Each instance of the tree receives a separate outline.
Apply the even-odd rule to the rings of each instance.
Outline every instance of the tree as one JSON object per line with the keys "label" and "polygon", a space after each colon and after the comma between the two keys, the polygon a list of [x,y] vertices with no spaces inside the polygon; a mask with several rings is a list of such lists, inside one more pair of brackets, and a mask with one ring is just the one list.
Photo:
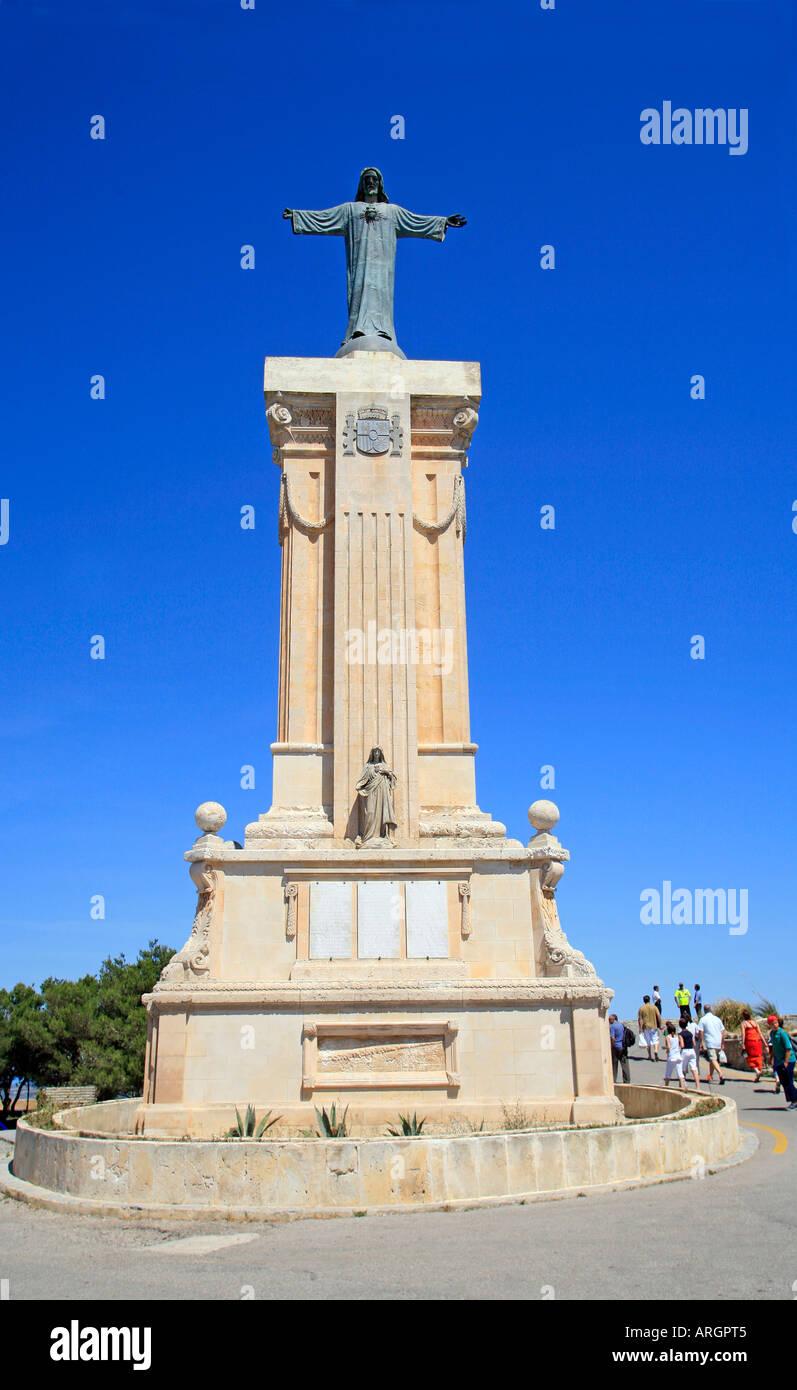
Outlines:
{"label": "tree", "polygon": [[0,992],[0,1116],[5,1122],[27,1080],[40,1086],[71,1085],[96,1085],[99,1099],[140,1092],[143,1078],[147,1015],[140,996],[151,991],[174,950],[152,939],[136,960],[128,962],[124,954],[104,960],[97,976],[89,974],[75,981],[50,977],[42,982],[40,993],[23,984]]}
{"label": "tree", "polygon": [[0,1120],[5,1124],[12,1113],[25,1085],[36,1078],[42,1059],[39,1047],[43,998],[32,986],[19,983],[10,990],[0,989]]}
{"label": "tree", "polygon": [[44,1001],[44,1010],[39,1041],[39,1066],[36,1082],[40,1086],[95,1084],[93,1078],[85,1079],[91,1066],[97,1002],[98,981],[93,975],[87,975],[75,981],[49,977],[42,982],[41,991]]}
{"label": "tree", "polygon": [[141,995],[151,991],[174,951],[152,939],[147,949],[139,951],[137,961],[128,962],[124,955],[107,959],[102,963],[97,983],[96,1016],[92,1039],[92,1083],[97,1085],[101,1097],[140,1092],[143,1078],[147,1025],[145,1008],[141,1003]]}

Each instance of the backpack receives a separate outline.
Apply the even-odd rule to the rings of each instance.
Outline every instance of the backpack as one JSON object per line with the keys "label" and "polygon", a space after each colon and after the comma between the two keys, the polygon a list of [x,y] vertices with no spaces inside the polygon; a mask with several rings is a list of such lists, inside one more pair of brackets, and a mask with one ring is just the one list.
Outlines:
{"label": "backpack", "polygon": [[637,1040],[633,1031],[626,1025],[624,1028],[623,1044],[625,1050],[627,1050],[635,1045]]}

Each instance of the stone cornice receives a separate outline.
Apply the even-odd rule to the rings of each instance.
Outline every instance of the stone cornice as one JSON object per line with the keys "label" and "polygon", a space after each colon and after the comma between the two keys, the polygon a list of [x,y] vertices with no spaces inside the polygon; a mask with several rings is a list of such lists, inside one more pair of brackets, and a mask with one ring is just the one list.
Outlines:
{"label": "stone cornice", "polygon": [[361,985],[276,982],[192,982],[190,988],[176,986],[161,988],[142,997],[148,1008],[169,1009],[233,1007],[263,1007],[298,1011],[326,1006],[335,1011],[346,1007],[394,1009],[422,1004],[437,1009],[452,1006],[463,1008],[486,1005],[514,1006],[574,1004],[606,1007],[613,994],[597,977],[587,981],[551,978],[417,982],[380,983],[365,980]]}
{"label": "stone cornice", "polygon": [[[373,866],[389,866],[399,871],[431,864],[469,865],[477,863],[503,863],[532,867],[543,857],[531,852],[517,841],[507,841],[495,836],[495,844],[469,844],[465,836],[455,845],[440,847],[427,843],[417,847],[369,850],[364,847],[359,850],[345,846],[331,846],[321,848],[299,847],[261,847],[237,849],[218,838],[218,847],[208,842],[215,837],[205,836],[201,848],[192,847],[183,857],[190,863],[199,860],[226,865],[261,863],[285,867],[300,865],[339,866],[343,873],[350,873]],[[547,852],[543,858],[569,858],[568,852],[564,850],[555,856]]]}
{"label": "stone cornice", "polygon": [[267,403],[271,403],[274,399],[362,391],[390,393],[399,379],[407,395],[457,401],[461,398],[478,405],[481,395],[480,367],[478,362],[398,359],[390,352],[359,352],[340,358],[266,357],[264,367],[264,387]]}

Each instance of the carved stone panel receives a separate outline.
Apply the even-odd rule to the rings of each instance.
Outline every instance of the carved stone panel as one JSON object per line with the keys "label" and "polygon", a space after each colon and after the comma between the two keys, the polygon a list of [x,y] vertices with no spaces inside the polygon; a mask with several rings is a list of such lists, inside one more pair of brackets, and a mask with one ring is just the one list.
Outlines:
{"label": "carved stone panel", "polygon": [[407,958],[449,957],[447,883],[436,880],[407,881],[406,888]]}
{"label": "carved stone panel", "polygon": [[310,884],[309,954],[311,958],[339,958],[352,959],[352,891],[350,882],[336,881],[315,881]]}
{"label": "carved stone panel", "polygon": [[367,880],[358,884],[357,930],[359,958],[398,958],[400,954],[401,905],[400,887],[398,883],[385,880]]}
{"label": "carved stone panel", "polygon": [[427,1038],[398,1037],[387,1040],[376,1038],[343,1037],[320,1037],[318,1043],[317,1065],[319,1077],[331,1072],[350,1074],[397,1072],[445,1072],[446,1061],[443,1037]]}
{"label": "carved stone panel", "polygon": [[453,1021],[408,1020],[396,1023],[305,1021],[302,1032],[302,1086],[305,1091],[327,1090],[354,1091],[372,1088],[459,1088],[461,1082],[458,1057],[458,1023]]}

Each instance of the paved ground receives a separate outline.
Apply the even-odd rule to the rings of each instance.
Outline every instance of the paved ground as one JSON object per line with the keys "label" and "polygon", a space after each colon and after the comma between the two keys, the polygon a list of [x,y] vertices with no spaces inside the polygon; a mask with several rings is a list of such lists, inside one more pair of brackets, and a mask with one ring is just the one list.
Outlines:
{"label": "paved ground", "polygon": [[[543,1299],[579,1299],[658,1300],[668,1296],[674,1267],[680,1263],[685,1298],[793,1299],[797,1290],[797,1214],[794,1197],[797,1174],[797,1111],[787,1111],[769,1082],[755,1088],[752,1077],[730,1081],[722,1091],[737,1100],[740,1121],[755,1124],[760,1148],[747,1162],[707,1177],[622,1192],[484,1210],[251,1225],[160,1223],[130,1225],[110,1219],[61,1216],[0,1198],[0,1292],[12,1299],[299,1299]],[[632,1060],[632,1081],[644,1084],[662,1079],[664,1065]]]}

